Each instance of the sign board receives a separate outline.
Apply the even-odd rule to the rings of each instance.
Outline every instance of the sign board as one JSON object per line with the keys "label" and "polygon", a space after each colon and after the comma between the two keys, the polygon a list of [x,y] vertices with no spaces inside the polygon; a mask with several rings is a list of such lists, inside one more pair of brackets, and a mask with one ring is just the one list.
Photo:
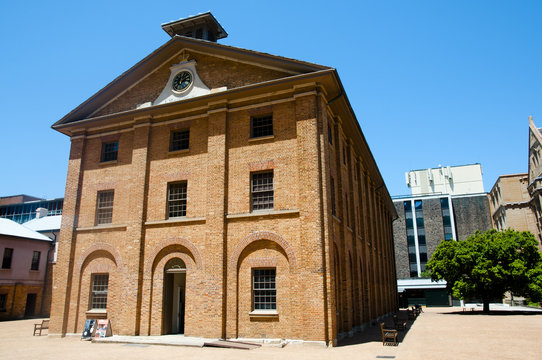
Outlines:
{"label": "sign board", "polygon": [[110,320],[106,319],[98,319],[97,322],[94,337],[107,337],[112,336],[112,330]]}
{"label": "sign board", "polygon": [[81,339],[86,340],[90,340],[93,335],[94,330],[96,321],[95,319],[87,319],[85,324]]}

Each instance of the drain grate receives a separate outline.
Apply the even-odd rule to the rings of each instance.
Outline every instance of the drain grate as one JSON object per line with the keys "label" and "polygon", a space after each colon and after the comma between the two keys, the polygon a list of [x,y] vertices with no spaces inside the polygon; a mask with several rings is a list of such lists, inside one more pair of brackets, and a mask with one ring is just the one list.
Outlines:
{"label": "drain grate", "polygon": [[381,359],[395,359],[395,356],[376,356],[376,358]]}

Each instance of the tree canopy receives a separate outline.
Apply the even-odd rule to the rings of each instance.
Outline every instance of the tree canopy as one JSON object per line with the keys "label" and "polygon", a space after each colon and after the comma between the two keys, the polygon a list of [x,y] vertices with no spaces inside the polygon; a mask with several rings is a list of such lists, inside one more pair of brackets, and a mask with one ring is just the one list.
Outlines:
{"label": "tree canopy", "polygon": [[472,297],[482,299],[484,306],[484,312],[489,312],[489,302],[493,299],[501,299],[508,290],[513,294],[527,297],[533,301],[540,301],[542,297],[542,255],[538,250],[535,238],[530,232],[520,232],[509,229],[505,231],[490,230],[485,232],[477,232],[464,241],[444,241],[440,243],[426,266],[426,270],[434,281],[444,279],[447,283],[448,291],[454,296],[461,299]]}

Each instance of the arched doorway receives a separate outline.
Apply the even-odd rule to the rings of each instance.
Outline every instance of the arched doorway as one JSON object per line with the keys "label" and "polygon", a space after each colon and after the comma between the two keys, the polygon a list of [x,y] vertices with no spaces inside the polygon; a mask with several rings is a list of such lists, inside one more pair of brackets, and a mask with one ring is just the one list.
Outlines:
{"label": "arched doorway", "polygon": [[167,262],[164,270],[163,315],[163,333],[168,334],[184,334],[186,279],[186,266],[183,260],[179,258],[173,258]]}

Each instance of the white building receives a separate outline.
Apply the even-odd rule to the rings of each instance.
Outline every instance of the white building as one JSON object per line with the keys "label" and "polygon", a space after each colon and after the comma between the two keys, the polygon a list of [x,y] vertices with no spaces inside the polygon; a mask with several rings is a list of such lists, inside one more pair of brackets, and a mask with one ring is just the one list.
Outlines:
{"label": "white building", "polygon": [[407,187],[410,187],[412,196],[444,194],[455,195],[477,194],[484,193],[481,165],[477,163],[468,165],[452,166],[432,168],[417,170],[412,170],[405,173]]}

